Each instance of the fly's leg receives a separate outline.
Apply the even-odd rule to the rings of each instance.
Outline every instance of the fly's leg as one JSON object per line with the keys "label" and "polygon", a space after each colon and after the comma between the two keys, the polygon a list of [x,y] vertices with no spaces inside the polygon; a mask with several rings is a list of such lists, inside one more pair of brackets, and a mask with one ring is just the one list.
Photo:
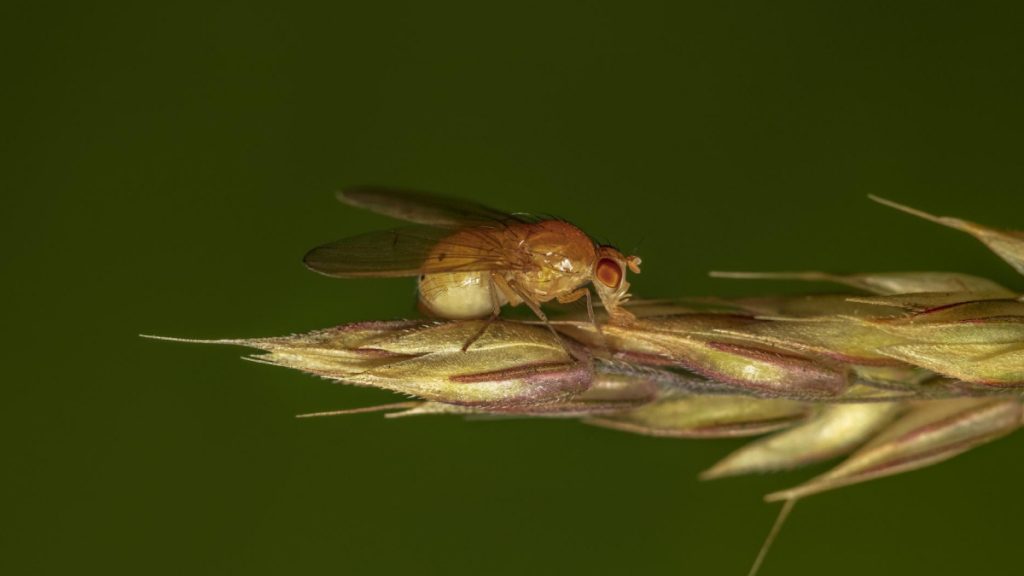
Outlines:
{"label": "fly's leg", "polygon": [[588,316],[589,320],[599,334],[603,334],[600,326],[596,319],[593,306],[592,295],[589,288],[583,287],[570,293],[557,297],[558,302],[564,304],[574,302],[585,296]]}
{"label": "fly's leg", "polygon": [[528,306],[531,310],[544,324],[558,340],[571,358],[578,360],[580,359],[569,346],[565,340],[553,327],[550,323],[546,315],[541,308],[539,304],[523,291],[513,282],[509,280],[504,280],[504,282],[511,291],[524,303]]}
{"label": "fly's leg", "polygon": [[589,322],[591,322],[599,338],[602,347],[611,355],[612,351],[608,343],[600,324],[597,321],[594,311],[591,292],[589,288],[584,287],[558,298],[559,303],[569,303],[577,300],[581,297],[585,295]]}
{"label": "fly's leg", "polygon": [[466,341],[462,347],[462,351],[465,352],[481,337],[485,334],[490,325],[498,318],[500,314],[501,304],[498,293],[498,286],[494,279],[494,274],[488,274],[489,282],[492,311],[491,315],[486,319],[484,323],[470,339]]}
{"label": "fly's leg", "polygon": [[558,302],[562,304],[566,304],[574,302],[585,296],[589,302],[590,298],[589,289],[584,287],[569,293],[561,295],[556,297]]}
{"label": "fly's leg", "polygon": [[494,287],[495,285],[500,293],[511,306],[516,306],[523,302],[519,292],[512,288],[510,283],[511,281],[495,273],[491,273],[491,277]]}

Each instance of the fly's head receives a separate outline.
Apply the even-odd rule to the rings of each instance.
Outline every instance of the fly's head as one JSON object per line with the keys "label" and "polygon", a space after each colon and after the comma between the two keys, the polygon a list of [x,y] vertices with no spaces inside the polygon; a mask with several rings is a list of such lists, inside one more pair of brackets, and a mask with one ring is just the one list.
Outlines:
{"label": "fly's head", "polygon": [[637,256],[625,256],[616,248],[606,245],[598,246],[596,262],[594,266],[592,283],[605,309],[613,320],[631,320],[633,315],[619,306],[630,298],[628,291],[630,286],[626,279],[627,271],[639,274],[641,261]]}

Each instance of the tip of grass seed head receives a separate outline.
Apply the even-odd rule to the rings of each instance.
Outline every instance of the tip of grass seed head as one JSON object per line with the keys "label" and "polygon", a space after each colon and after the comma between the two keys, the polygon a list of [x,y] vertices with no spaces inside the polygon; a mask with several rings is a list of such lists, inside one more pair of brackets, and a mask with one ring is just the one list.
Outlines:
{"label": "tip of grass seed head", "polygon": [[166,336],[141,333],[137,335],[141,338],[162,341],[196,343],[203,342],[200,340],[191,339],[187,338]]}
{"label": "tip of grass seed head", "polygon": [[422,403],[419,401],[406,401],[380,405],[338,410],[306,413],[296,415],[295,418],[300,419],[326,417],[344,415],[350,415],[377,412],[408,409],[414,408]]}
{"label": "tip of grass seed head", "polygon": [[237,339],[199,339],[176,337],[147,334],[138,334],[139,338],[161,341],[185,343],[198,344],[214,344],[237,345],[246,345],[246,341]]}
{"label": "tip of grass seed head", "polygon": [[923,211],[873,194],[869,194],[868,198],[875,202],[894,209],[929,221],[948,226],[951,224],[943,218]]}

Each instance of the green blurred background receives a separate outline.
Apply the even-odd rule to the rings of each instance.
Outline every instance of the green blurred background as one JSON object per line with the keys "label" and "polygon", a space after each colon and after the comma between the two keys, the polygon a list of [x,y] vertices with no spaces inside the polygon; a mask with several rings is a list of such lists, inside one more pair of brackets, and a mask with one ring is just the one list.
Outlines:
{"label": "green blurred background", "polygon": [[[982,274],[1020,288],[1024,282],[970,238],[872,204],[867,193],[991,224],[1024,228],[1024,14],[1019,3],[630,3],[593,2],[161,3],[5,3],[3,139],[5,346],[1,571],[7,573],[653,574],[745,574],[778,509],[759,500],[822,469],[707,484],[694,476],[741,442],[650,439],[559,421],[466,422],[453,417],[386,421],[377,414],[298,422],[294,413],[390,402],[389,393],[357,389],[238,360],[242,350],[140,340],[137,333],[206,337],[278,335],[359,320],[413,315],[413,284],[402,280],[337,281],[304,271],[299,258],[314,244],[387,225],[387,220],[335,204],[333,190],[353,182],[401,185],[440,191],[507,209],[557,214],[645,259],[634,292],[644,296],[753,294],[819,287],[709,280],[708,269],[953,270]],[[1024,473],[1021,436],[1014,436],[932,469],[816,497],[799,505],[763,570],[770,574],[1008,573],[1019,571]]]}

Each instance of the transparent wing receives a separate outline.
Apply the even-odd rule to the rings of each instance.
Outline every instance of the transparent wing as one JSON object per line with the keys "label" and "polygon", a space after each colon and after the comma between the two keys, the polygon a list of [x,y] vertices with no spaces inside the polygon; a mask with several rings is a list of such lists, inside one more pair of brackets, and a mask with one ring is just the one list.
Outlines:
{"label": "transparent wing", "polygon": [[533,221],[529,217],[505,213],[471,201],[435,195],[417,191],[368,186],[361,186],[347,189],[337,193],[338,201],[398,219],[425,225],[448,228],[453,228],[473,224],[520,222]]}
{"label": "transparent wing", "polygon": [[505,250],[500,236],[505,229],[496,228],[464,229],[455,231],[425,226],[411,226],[395,229],[366,233],[319,246],[309,251],[304,258],[305,265],[313,271],[333,277],[391,277],[414,276],[425,273],[484,271],[518,269],[529,264],[525,259]]}

